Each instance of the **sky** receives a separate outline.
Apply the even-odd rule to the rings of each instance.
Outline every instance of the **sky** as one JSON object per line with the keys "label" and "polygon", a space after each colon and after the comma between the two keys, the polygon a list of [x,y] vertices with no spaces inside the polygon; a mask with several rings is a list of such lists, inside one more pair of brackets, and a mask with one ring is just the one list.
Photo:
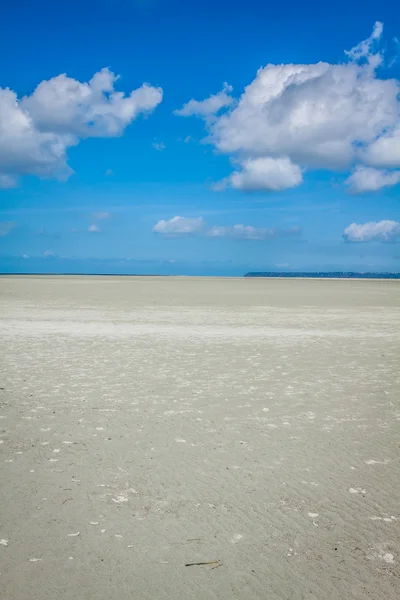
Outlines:
{"label": "sky", "polygon": [[201,275],[241,275],[249,271],[400,271],[400,8],[390,0],[322,3],[309,0],[272,3],[258,0],[185,2],[180,0],[71,0],[67,4],[46,0],[4,0],[0,25],[3,64],[0,73],[0,272],[151,273]]}

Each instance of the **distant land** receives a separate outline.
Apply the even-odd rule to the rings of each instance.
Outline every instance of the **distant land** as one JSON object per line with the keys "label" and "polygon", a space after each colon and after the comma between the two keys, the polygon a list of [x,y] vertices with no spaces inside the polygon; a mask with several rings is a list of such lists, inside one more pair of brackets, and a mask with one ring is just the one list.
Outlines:
{"label": "distant land", "polygon": [[400,273],[362,272],[345,272],[339,271],[341,272],[249,272],[244,275],[244,277],[273,278],[311,278],[334,279],[400,279]]}

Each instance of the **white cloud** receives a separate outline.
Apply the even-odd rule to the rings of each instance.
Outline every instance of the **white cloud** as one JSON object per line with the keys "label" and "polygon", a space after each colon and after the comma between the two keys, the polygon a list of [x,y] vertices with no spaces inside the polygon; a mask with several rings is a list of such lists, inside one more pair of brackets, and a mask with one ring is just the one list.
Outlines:
{"label": "white cloud", "polygon": [[105,171],[105,174],[108,178],[108,176],[112,176],[113,174],[112,168],[111,170],[110,168]]}
{"label": "white cloud", "polygon": [[[268,65],[260,69],[237,101],[231,101],[220,106],[221,112],[215,118],[206,120],[208,135],[206,139],[220,152],[229,155],[234,163],[244,164],[244,169],[233,174],[224,182],[231,185],[235,182],[238,189],[282,189],[301,183],[300,170],[325,169],[344,171],[364,165],[372,167],[400,167],[400,119],[399,80],[378,77],[377,69],[384,57],[380,50],[383,25],[377,21],[370,37],[347,52],[347,62],[335,64],[328,63]],[[205,117],[214,111],[207,109],[212,97],[202,102],[192,100],[175,114],[186,116],[193,114]],[[269,185],[273,171],[282,171],[282,160],[290,161],[292,177],[288,177],[286,186]],[[259,172],[255,173],[245,166],[257,164],[252,161],[266,159],[277,161],[268,163],[268,177]]]}
{"label": "white cloud", "polygon": [[101,228],[95,224],[93,224],[88,227],[88,232],[93,233],[99,233],[101,232]]}
{"label": "white cloud", "polygon": [[362,154],[362,158],[365,163],[373,165],[377,167],[390,168],[400,168],[400,123],[397,126],[378,138],[365,149]]}
{"label": "white cloud", "polygon": [[185,235],[189,235],[199,233],[203,228],[205,224],[204,219],[201,217],[190,218],[186,217],[176,216],[168,220],[161,220],[154,226],[152,231],[155,233],[171,237]]}
{"label": "white cloud", "polygon": [[207,118],[215,114],[223,108],[230,106],[235,100],[229,95],[233,88],[226,83],[224,83],[222,90],[216,94],[210,96],[206,99],[202,101],[199,101],[192,99],[188,102],[180,109],[174,111],[175,115],[187,117],[190,116],[197,116]]}
{"label": "white cloud", "polygon": [[206,235],[209,237],[227,237],[237,239],[260,240],[270,238],[275,236],[275,230],[266,228],[259,228],[251,226],[246,226],[242,224],[238,224],[231,226],[214,226],[209,229]]}
{"label": "white cloud", "polygon": [[175,237],[194,234],[200,234],[210,238],[223,238],[223,237],[235,239],[262,240],[278,237],[298,235],[301,231],[299,227],[294,227],[288,230],[280,230],[273,228],[254,227],[249,225],[238,224],[231,226],[212,226],[205,230],[206,223],[202,217],[191,218],[176,216],[167,221],[161,219],[153,228],[152,232],[169,237]]}
{"label": "white cloud", "polygon": [[233,172],[229,177],[213,186],[216,190],[227,186],[244,191],[259,191],[263,190],[272,191],[276,191],[298,186],[302,181],[302,173],[299,166],[292,163],[290,159],[285,157],[279,158],[262,157],[243,160],[241,166],[241,170]]}
{"label": "white cloud", "polygon": [[9,234],[17,225],[17,223],[13,221],[4,221],[0,222],[0,237],[3,237]]}
{"label": "white cloud", "polygon": [[92,217],[98,220],[103,220],[107,219],[111,217],[111,213],[106,211],[101,211],[97,212],[93,212],[92,214]]}
{"label": "white cloud", "polygon": [[353,223],[345,229],[343,236],[346,241],[353,242],[362,242],[381,241],[385,242],[394,241],[400,237],[400,223],[392,220],[383,220],[378,222],[372,222],[361,224]]}
{"label": "white cloud", "polygon": [[155,150],[160,151],[166,150],[165,149],[166,147],[164,143],[162,142],[153,142],[152,146]]}
{"label": "white cloud", "polygon": [[212,226],[206,233],[207,237],[217,238],[224,237],[235,239],[262,240],[279,237],[295,235],[300,234],[300,228],[294,227],[289,230],[280,230],[273,228],[266,228],[250,226],[250,225],[237,224],[232,226]]}
{"label": "white cloud", "polygon": [[114,89],[114,85],[118,78],[109,69],[103,69],[94,75],[88,83],[82,83],[63,74],[40,83],[31,95],[19,99],[14,91],[7,88],[0,88],[0,176],[3,181],[15,182],[16,176],[29,174],[38,176],[65,179],[73,172],[67,163],[67,148],[77,145],[81,139],[92,137],[113,137],[122,135],[126,127],[140,114],[153,110],[162,101],[162,90],[146,84],[126,95]]}
{"label": "white cloud", "polygon": [[46,81],[42,81],[31,95],[20,100],[21,109],[26,111],[40,130],[71,134],[81,137],[114,137],[122,134],[125,128],[141,113],[153,110],[162,101],[162,90],[145,83],[139,88],[133,91],[127,96],[122,92],[115,91],[114,84],[119,78],[106,67],[95,74],[88,83],[82,83],[63,74]]}
{"label": "white cloud", "polygon": [[351,176],[346,181],[353,193],[374,192],[384,187],[393,186],[400,182],[400,171],[391,171],[381,170],[371,167],[358,166]]}
{"label": "white cloud", "polygon": [[56,258],[57,254],[50,250],[47,250],[43,252],[43,256],[47,258]]}
{"label": "white cloud", "polygon": [[345,51],[345,54],[353,61],[358,62],[364,59],[374,68],[382,62],[382,57],[377,47],[383,31],[383,24],[377,21],[374,26],[370,37],[361,42],[349,51]]}

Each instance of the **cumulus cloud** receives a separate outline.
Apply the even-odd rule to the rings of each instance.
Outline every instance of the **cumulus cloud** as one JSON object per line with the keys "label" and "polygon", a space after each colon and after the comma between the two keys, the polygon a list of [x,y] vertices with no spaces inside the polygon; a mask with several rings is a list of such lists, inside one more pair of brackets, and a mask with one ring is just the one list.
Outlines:
{"label": "cumulus cloud", "polygon": [[400,123],[397,126],[379,137],[366,148],[362,153],[362,159],[367,164],[375,165],[376,167],[387,168],[391,168],[400,167]]}
{"label": "cumulus cloud", "polygon": [[63,74],[40,83],[31,95],[19,99],[14,91],[0,87],[0,183],[5,181],[14,184],[17,176],[30,174],[38,176],[65,179],[73,172],[67,163],[67,150],[85,138],[94,137],[114,137],[122,135],[126,127],[140,114],[152,111],[162,101],[162,89],[146,84],[128,94],[115,90],[114,86],[118,77],[107,68],[95,74],[89,82],[82,83]]}
{"label": "cumulus cloud", "polygon": [[[255,77],[236,101],[225,92],[230,101],[218,105],[219,113],[210,106],[211,97],[203,101],[191,100],[180,110],[175,113],[181,116],[197,115],[202,117],[214,114],[215,118],[206,120],[207,140],[220,152],[230,156],[234,164],[239,162],[243,169],[233,173],[224,183],[244,190],[253,189],[270,191],[300,185],[302,170],[327,169],[344,172],[363,166],[378,168],[400,168],[400,119],[399,80],[379,77],[377,71],[384,58],[381,51],[383,24],[377,21],[370,36],[347,52],[347,62],[336,64],[321,62],[314,64],[271,64],[259,69]],[[271,185],[272,171],[283,172],[282,164],[287,166],[287,185]],[[256,162],[267,159],[271,162]]]}
{"label": "cumulus cloud", "polygon": [[153,228],[152,232],[162,235],[171,237],[196,234],[200,232],[203,228],[205,224],[204,219],[200,217],[191,218],[179,216],[176,216],[168,220],[160,220]]}
{"label": "cumulus cloud", "polygon": [[343,234],[344,240],[351,242],[369,242],[373,241],[392,242],[400,238],[400,223],[392,220],[384,220],[377,222],[370,222],[362,224],[353,223],[346,228]]}
{"label": "cumulus cloud", "polygon": [[17,225],[17,223],[13,221],[4,221],[0,222],[0,237],[3,237],[9,234]]}
{"label": "cumulus cloud", "polygon": [[47,250],[43,252],[43,256],[46,258],[55,258],[57,257],[56,253],[50,250]]}
{"label": "cumulus cloud", "polygon": [[99,233],[101,232],[101,228],[97,225],[95,224],[93,224],[88,227],[88,232],[93,233]]}
{"label": "cumulus cloud", "polygon": [[122,92],[115,91],[114,86],[119,77],[106,68],[95,74],[88,83],[82,83],[63,74],[46,81],[42,81],[31,95],[23,98],[20,102],[21,109],[26,111],[35,124],[40,130],[71,134],[81,137],[114,137],[122,134],[126,126],[130,123],[141,113],[153,110],[162,100],[162,90],[145,84],[133,91],[127,96]]}
{"label": "cumulus cloud", "polygon": [[359,166],[346,181],[353,193],[374,192],[384,187],[388,187],[393,186],[400,182],[400,170],[394,171],[382,170],[370,167]]}
{"label": "cumulus cloud", "polygon": [[190,116],[196,116],[204,118],[207,118],[214,115],[222,109],[233,104],[234,100],[230,93],[234,89],[225,82],[222,90],[215,95],[211,95],[206,99],[202,101],[199,101],[192,99],[188,102],[180,109],[174,111],[174,115],[187,117]]}
{"label": "cumulus cloud", "polygon": [[227,186],[244,191],[256,191],[265,190],[276,191],[298,186],[302,181],[302,175],[301,168],[297,165],[291,162],[290,158],[281,158],[261,157],[244,160],[241,164],[241,169],[232,173],[229,177],[216,184],[213,189],[222,189]]}

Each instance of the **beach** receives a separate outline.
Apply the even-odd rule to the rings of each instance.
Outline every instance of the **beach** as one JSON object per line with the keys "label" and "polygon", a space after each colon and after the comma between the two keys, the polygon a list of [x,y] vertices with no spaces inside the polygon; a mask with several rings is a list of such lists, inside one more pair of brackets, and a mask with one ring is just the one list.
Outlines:
{"label": "beach", "polygon": [[400,584],[400,283],[396,281],[241,279],[144,277],[0,276],[0,597],[9,600],[119,600],[123,599],[158,600],[287,600],[398,599]]}

